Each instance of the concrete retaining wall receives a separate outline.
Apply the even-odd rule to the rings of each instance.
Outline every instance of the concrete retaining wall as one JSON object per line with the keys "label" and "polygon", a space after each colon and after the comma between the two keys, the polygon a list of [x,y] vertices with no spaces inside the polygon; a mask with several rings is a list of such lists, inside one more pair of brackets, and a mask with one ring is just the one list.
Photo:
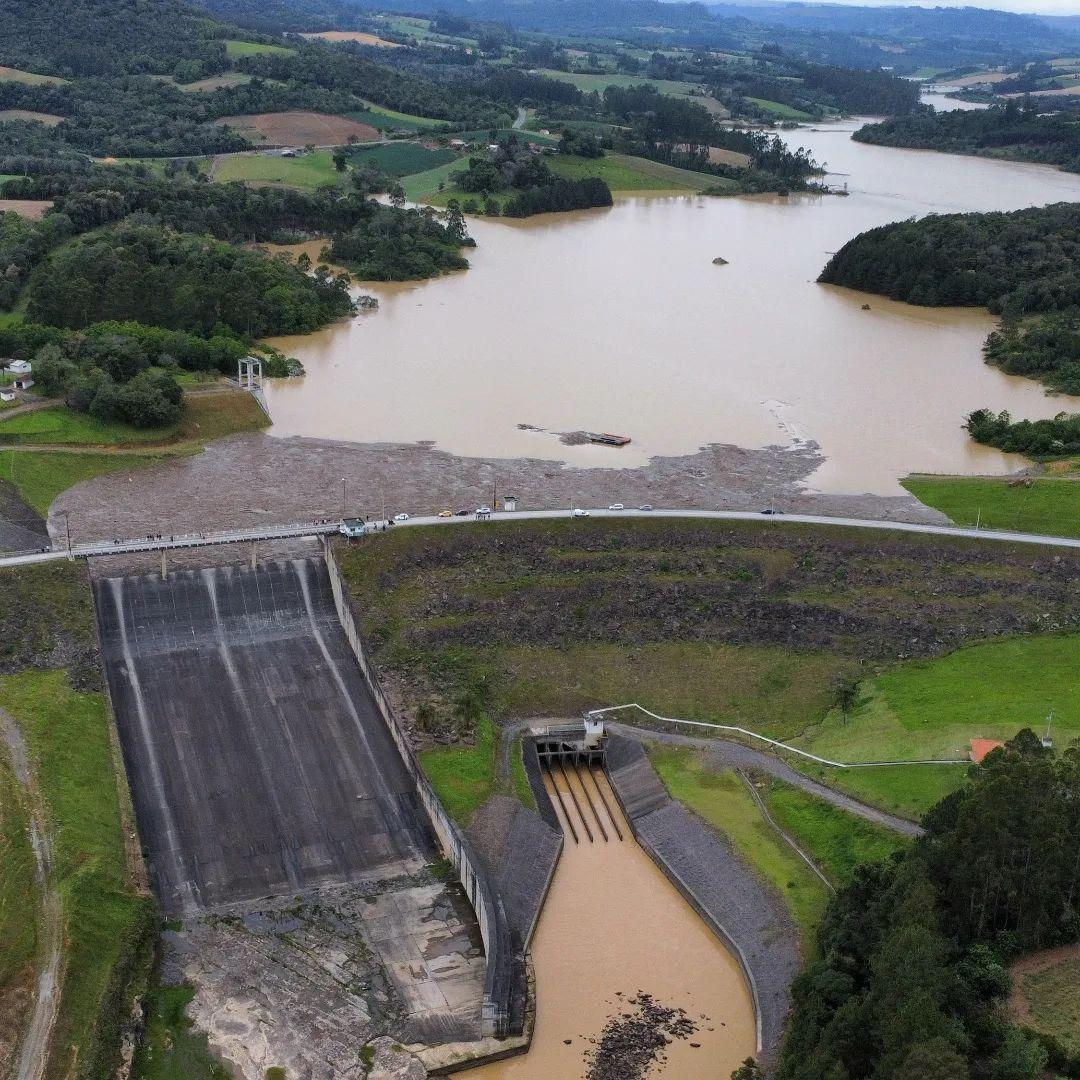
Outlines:
{"label": "concrete retaining wall", "polygon": [[612,786],[640,845],[718,936],[727,943],[739,960],[753,996],[757,1020],[759,1053],[766,1062],[772,1061],[779,1047],[790,1008],[790,983],[801,967],[798,931],[784,903],[735,853],[728,842],[698,817],[668,795],[640,742],[612,734],[607,743],[607,766]]}
{"label": "concrete retaining wall", "polygon": [[335,605],[343,630],[378,709],[387,726],[416,789],[444,855],[452,864],[476,914],[485,949],[487,965],[482,1013],[482,1029],[485,1035],[510,1035],[511,1002],[514,995],[515,967],[509,925],[501,900],[461,830],[448,815],[423,771],[417,756],[398,722],[373,668],[368,661],[366,648],[330,542],[326,540],[324,549]]}

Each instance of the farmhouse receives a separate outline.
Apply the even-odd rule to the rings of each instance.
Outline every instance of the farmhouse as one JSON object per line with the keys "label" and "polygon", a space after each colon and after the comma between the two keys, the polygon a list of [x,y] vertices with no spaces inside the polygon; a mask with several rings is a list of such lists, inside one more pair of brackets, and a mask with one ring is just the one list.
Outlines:
{"label": "farmhouse", "polygon": [[28,390],[34,383],[32,376],[32,366],[29,362],[22,360],[9,360],[3,370],[11,377],[11,386],[16,390]]}

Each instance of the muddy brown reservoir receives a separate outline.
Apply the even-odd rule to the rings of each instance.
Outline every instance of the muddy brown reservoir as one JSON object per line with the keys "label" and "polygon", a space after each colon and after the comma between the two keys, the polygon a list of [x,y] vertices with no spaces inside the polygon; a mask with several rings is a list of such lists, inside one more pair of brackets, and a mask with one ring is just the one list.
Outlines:
{"label": "muddy brown reservoir", "polygon": [[[847,186],[849,197],[633,198],[611,209],[539,217],[523,223],[473,220],[472,269],[427,283],[370,286],[380,310],[306,337],[275,341],[304,360],[306,379],[276,382],[267,393],[277,435],[299,434],[361,441],[432,440],[442,449],[464,455],[549,458],[581,465],[641,464],[654,454],[685,454],[710,441],[757,447],[799,438],[817,440],[827,460],[810,481],[823,491],[896,494],[897,478],[913,470],[978,473],[1014,468],[1020,460],[972,444],[960,425],[965,414],[983,405],[1031,418],[1080,407],[1080,398],[1048,398],[1039,384],[1003,375],[982,362],[981,343],[995,322],[985,311],[916,308],[815,283],[830,253],[867,227],[933,212],[1009,209],[1080,198],[1080,176],[1040,166],[865,145],[851,141],[855,122],[787,132],[788,142],[805,146],[831,169],[830,184]],[[623,448],[562,445],[552,431],[624,431],[634,442]]]}
{"label": "muddy brown reservoir", "polygon": [[[585,1054],[609,1018],[619,1013],[637,991],[647,992],[661,1003],[684,1008],[700,1029],[687,1040],[675,1040],[668,1049],[666,1068],[648,1073],[678,1080],[713,1080],[726,1076],[755,1049],[756,1029],[751,997],[738,964],[636,843],[602,771],[593,774],[604,793],[607,810],[582,772],[556,780],[565,794],[569,783],[588,814],[582,786],[586,782],[609,838],[604,842],[594,821],[594,842],[589,842],[578,821],[579,843],[574,843],[563,818],[566,843],[532,946],[537,981],[538,1015],[532,1047],[526,1055],[462,1074],[477,1080],[578,1080],[586,1075]],[[624,839],[619,842],[612,824],[616,824]],[[564,795],[570,814],[574,804]]]}

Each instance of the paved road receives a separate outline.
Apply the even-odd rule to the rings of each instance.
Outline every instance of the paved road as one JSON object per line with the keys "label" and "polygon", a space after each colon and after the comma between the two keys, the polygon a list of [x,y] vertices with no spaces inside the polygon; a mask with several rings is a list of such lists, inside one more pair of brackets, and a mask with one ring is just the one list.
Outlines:
{"label": "paved road", "polygon": [[[592,509],[588,516],[599,518],[675,518],[752,521],[777,527],[796,523],[869,529],[1030,544],[1038,546],[1080,549],[1080,538],[1060,537],[1037,534],[871,519],[861,519],[803,514],[763,515],[757,512],[684,509],[642,511],[637,509],[619,511]],[[282,539],[329,534],[337,532],[337,523],[299,523],[211,533],[100,541],[74,545],[70,553],[75,558],[164,550],[220,544]],[[0,557],[0,567],[45,562],[69,557],[62,541],[55,550],[20,553]],[[486,523],[511,520],[564,519],[570,516],[570,510],[542,510],[492,513]],[[475,521],[473,517],[442,518],[431,516],[417,516],[393,527],[397,528],[422,525],[453,526]]]}

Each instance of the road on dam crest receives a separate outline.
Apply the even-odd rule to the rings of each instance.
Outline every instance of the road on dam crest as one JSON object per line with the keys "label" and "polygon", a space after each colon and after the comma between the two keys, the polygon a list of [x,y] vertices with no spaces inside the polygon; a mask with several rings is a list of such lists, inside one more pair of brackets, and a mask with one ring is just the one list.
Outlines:
{"label": "road on dam crest", "polygon": [[433,842],[407,773],[366,688],[336,617],[327,571],[321,559],[263,563],[258,569],[220,568],[95,582],[95,600],[107,676],[132,787],[138,822],[156,891],[167,912],[188,912],[269,895],[297,892],[324,884],[408,872],[434,858]]}

